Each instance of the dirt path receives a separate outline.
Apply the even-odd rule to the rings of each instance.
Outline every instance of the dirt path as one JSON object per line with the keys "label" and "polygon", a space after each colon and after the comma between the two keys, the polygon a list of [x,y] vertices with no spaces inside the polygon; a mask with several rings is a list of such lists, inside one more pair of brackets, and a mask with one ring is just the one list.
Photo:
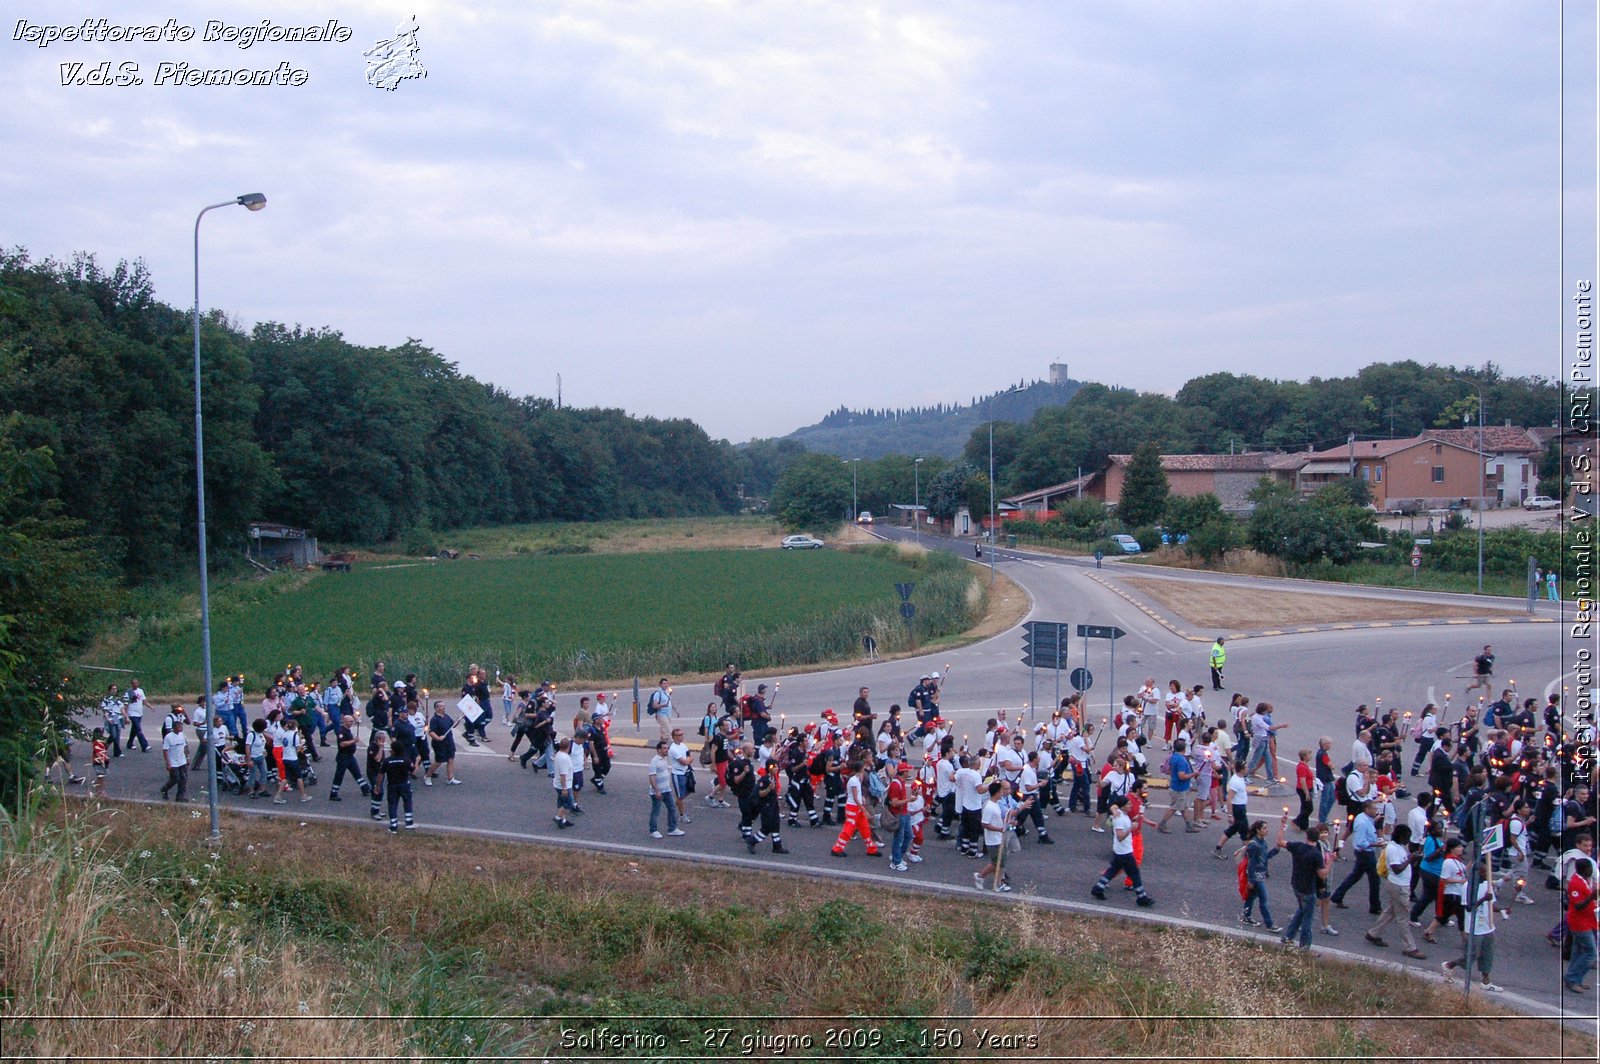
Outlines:
{"label": "dirt path", "polygon": [[1226,630],[1256,629],[1321,624],[1422,619],[1463,618],[1501,615],[1503,611],[1422,603],[1398,602],[1383,599],[1244,589],[1232,586],[1131,577],[1124,577],[1120,582],[1196,626]]}

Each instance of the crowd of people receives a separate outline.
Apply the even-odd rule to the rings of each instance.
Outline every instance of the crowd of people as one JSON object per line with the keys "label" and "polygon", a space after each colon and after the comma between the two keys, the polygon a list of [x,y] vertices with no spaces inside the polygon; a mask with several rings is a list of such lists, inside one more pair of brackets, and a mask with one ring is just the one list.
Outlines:
{"label": "crowd of people", "polygon": [[[798,725],[775,713],[779,684],[750,684],[729,664],[697,722],[674,705],[671,681],[664,676],[643,703],[659,732],[647,769],[649,838],[683,837],[704,772],[705,806],[737,810],[737,835],[752,854],[763,844],[785,855],[784,828],[838,828],[830,853],[845,859],[855,844],[905,874],[935,841],[974,861],[974,889],[1009,893],[1008,857],[1024,845],[1052,846],[1051,820],[1082,815],[1111,852],[1089,892],[1099,899],[1118,880],[1140,907],[1155,905],[1142,880],[1147,831],[1202,833],[1222,825],[1211,854],[1234,862],[1242,924],[1278,934],[1285,945],[1310,948],[1315,932],[1337,936],[1332,913],[1364,886],[1372,922],[1362,933],[1376,947],[1398,932],[1405,956],[1416,958],[1451,924],[1466,949],[1442,963],[1447,971],[1471,962],[1483,986],[1493,990],[1494,933],[1514,904],[1534,905],[1529,876],[1563,893],[1566,904],[1548,939],[1570,956],[1565,985],[1580,993],[1595,962],[1595,795],[1574,774],[1580,750],[1566,729],[1559,695],[1519,700],[1513,687],[1453,711],[1450,699],[1402,713],[1377,703],[1357,706],[1348,759],[1342,763],[1331,735],[1298,747],[1291,770],[1282,769],[1278,749],[1285,723],[1271,704],[1238,694],[1215,716],[1203,704],[1204,687],[1146,677],[1114,715],[1091,719],[1080,695],[1070,695],[1045,720],[1025,726],[998,710],[979,736],[955,736],[941,708],[944,678],[932,671],[880,717],[867,687],[860,688],[846,720],[831,708]],[[490,747],[495,693],[508,736],[507,758],[545,773],[556,798],[553,819],[562,830],[576,825],[586,786],[603,795],[612,769],[612,705],[604,693],[580,697],[569,721],[562,719],[553,683],[521,688],[515,678],[471,666],[455,703],[433,698],[412,674],[390,681],[380,661],[361,695],[349,667],[316,684],[292,667],[271,679],[255,714],[246,709],[244,676],[228,676],[206,702],[164,714],[158,744],[168,771],[161,797],[186,800],[191,772],[213,753],[222,787],[250,798],[309,802],[325,749],[335,764],[326,799],[339,802],[347,780],[370,801],[370,815],[395,833],[415,826],[413,783],[458,785],[456,730],[468,745]],[[108,688],[89,757],[99,792],[111,759],[152,746],[143,726],[148,701],[138,681]],[[1288,852],[1294,915],[1281,927],[1273,919],[1268,889],[1271,861]],[[1249,799],[1291,792],[1299,805],[1275,818],[1252,819]],[[1472,839],[1486,828],[1498,828],[1498,847],[1474,863]],[[1476,672],[1474,688],[1493,676],[1491,647]],[[1151,789],[1164,791],[1165,812],[1157,819]]]}

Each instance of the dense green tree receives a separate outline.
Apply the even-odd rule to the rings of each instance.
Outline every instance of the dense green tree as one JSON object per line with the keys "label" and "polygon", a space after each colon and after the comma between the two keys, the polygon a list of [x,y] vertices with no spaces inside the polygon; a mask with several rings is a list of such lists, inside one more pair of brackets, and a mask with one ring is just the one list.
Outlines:
{"label": "dense green tree", "polygon": [[966,506],[976,520],[987,517],[989,504],[989,482],[987,476],[969,463],[961,462],[944,469],[927,482],[925,501],[930,516],[941,521],[953,520],[960,507]]}
{"label": "dense green tree", "polygon": [[111,603],[110,589],[99,552],[87,536],[82,522],[60,516],[57,503],[40,490],[54,475],[52,455],[44,448],[19,448],[11,437],[20,419],[0,418],[0,805],[15,811],[20,795],[59,749],[60,738],[75,728],[72,717],[89,706],[88,691],[72,677],[71,661],[87,644]]}
{"label": "dense green tree", "polygon": [[780,478],[774,490],[771,509],[783,525],[791,531],[829,532],[846,520],[851,500],[850,472],[833,456],[808,454],[790,463]]}
{"label": "dense green tree", "polygon": [[1222,560],[1227,553],[1244,545],[1244,533],[1238,521],[1229,516],[1220,513],[1209,517],[1200,525],[1188,533],[1188,538],[1184,545],[1186,553],[1192,557],[1197,557],[1209,565]]}
{"label": "dense green tree", "polygon": [[1217,496],[1211,493],[1205,493],[1195,496],[1169,496],[1165,508],[1163,522],[1167,531],[1173,535],[1190,534],[1208,522],[1224,516],[1221,503]]}
{"label": "dense green tree", "polygon": [[1118,505],[1118,515],[1121,521],[1130,528],[1154,524],[1165,511],[1170,490],[1168,479],[1161,464],[1161,450],[1155,442],[1147,442],[1140,445],[1133,453],[1128,465]]}

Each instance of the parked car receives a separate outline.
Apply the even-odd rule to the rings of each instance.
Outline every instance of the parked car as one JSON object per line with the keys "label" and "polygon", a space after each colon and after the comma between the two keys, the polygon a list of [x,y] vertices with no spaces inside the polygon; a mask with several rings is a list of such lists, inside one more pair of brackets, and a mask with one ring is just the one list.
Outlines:
{"label": "parked car", "polygon": [[785,537],[781,542],[781,548],[786,549],[816,549],[821,548],[825,545],[822,541],[811,536],[802,534]]}
{"label": "parked car", "polygon": [[1116,534],[1110,537],[1118,546],[1124,554],[1136,554],[1141,553],[1142,549],[1139,543],[1131,534]]}
{"label": "parked car", "polygon": [[857,520],[858,524],[864,524],[869,525],[874,522],[873,514],[869,511],[861,511],[858,515]]}
{"label": "parked car", "polygon": [[1559,508],[1560,504],[1559,500],[1543,495],[1535,495],[1525,500],[1522,505],[1524,509],[1533,510],[1546,510]]}

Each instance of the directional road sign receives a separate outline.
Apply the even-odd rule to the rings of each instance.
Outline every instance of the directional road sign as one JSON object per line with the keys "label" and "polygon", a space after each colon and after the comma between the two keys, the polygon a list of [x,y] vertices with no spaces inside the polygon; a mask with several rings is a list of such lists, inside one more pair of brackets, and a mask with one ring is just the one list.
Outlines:
{"label": "directional road sign", "polygon": [[1084,638],[1116,640],[1126,634],[1125,631],[1115,626],[1089,625],[1079,624],[1076,628],[1076,633],[1078,637]]}
{"label": "directional road sign", "polygon": [[1058,670],[1065,667],[1069,652],[1067,625],[1062,622],[1028,622],[1023,625],[1025,631],[1023,663],[1032,668],[1044,668]]}

